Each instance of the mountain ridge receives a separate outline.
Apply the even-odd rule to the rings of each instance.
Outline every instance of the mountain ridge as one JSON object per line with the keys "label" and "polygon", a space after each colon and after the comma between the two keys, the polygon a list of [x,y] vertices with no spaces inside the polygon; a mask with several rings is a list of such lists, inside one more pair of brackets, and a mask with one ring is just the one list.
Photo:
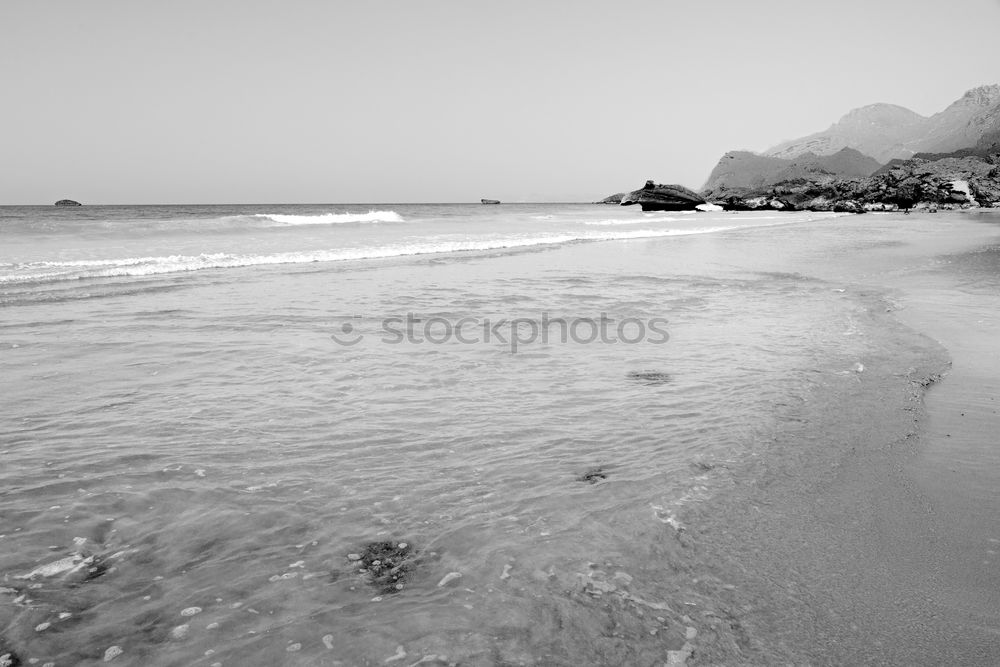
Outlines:
{"label": "mountain ridge", "polygon": [[845,147],[853,148],[884,163],[892,159],[906,159],[920,152],[948,152],[974,145],[983,132],[1000,113],[1000,84],[988,84],[968,90],[957,100],[941,111],[926,117],[897,104],[878,103],[852,109],[827,129],[807,136],[782,142],[764,151],[763,156],[793,158],[806,152],[812,152],[821,155],[831,154]]}
{"label": "mountain ridge", "polygon": [[[1000,206],[1000,84],[975,87],[940,112],[926,118],[901,106],[879,103],[852,110],[825,131],[780,144],[762,154],[732,150],[720,159],[702,191],[707,200],[732,210],[757,209],[792,210],[801,209],[857,212],[932,207]],[[885,159],[884,167],[875,156]]]}

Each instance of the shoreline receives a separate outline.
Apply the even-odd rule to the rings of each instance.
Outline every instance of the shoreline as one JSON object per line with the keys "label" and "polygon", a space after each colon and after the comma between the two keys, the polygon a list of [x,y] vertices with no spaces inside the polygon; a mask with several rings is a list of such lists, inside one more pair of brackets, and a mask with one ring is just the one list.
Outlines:
{"label": "shoreline", "polygon": [[[1000,298],[986,294],[965,297],[977,303],[954,307],[956,267],[951,267],[946,278],[924,291],[903,287],[902,309],[886,308],[896,327],[908,329],[912,335],[934,341],[946,358],[911,356],[907,385],[876,396],[895,408],[891,422],[879,408],[844,396],[847,407],[829,430],[847,428],[847,438],[839,443],[813,442],[802,452],[802,428],[781,430],[759,460],[749,460],[735,477],[752,480],[683,517],[694,526],[707,522],[712,528],[690,537],[693,549],[720,557],[713,570],[741,577],[717,591],[733,610],[713,644],[695,651],[689,664],[970,664],[1000,664],[1000,560],[1000,521],[995,513],[997,497],[987,498],[995,472],[984,474],[972,491],[963,492],[962,483],[985,462],[980,459],[997,424],[996,381],[986,386],[974,382],[1000,366],[996,352],[986,344],[1000,334],[1000,319],[970,323],[983,306],[997,308]],[[951,459],[956,441],[977,444],[967,459],[942,477],[941,463]],[[956,264],[992,247],[988,245],[956,254]],[[899,279],[885,281],[879,289],[899,290]],[[713,513],[726,516],[725,526],[711,525]],[[809,426],[813,434],[827,432],[820,421]],[[959,406],[971,405],[976,394],[980,403],[956,416]]]}

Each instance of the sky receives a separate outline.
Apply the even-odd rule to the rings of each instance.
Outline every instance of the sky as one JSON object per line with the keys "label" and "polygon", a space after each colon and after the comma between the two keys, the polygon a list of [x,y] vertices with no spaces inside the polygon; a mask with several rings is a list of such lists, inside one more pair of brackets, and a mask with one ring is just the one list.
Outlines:
{"label": "sky", "polygon": [[48,204],[65,197],[91,204],[215,203],[458,202],[492,198],[508,201],[591,201],[641,186],[646,179],[700,188],[722,153],[737,149],[759,150],[826,128],[850,109],[877,102],[898,103],[926,116],[941,110],[973,86],[1000,82],[1000,0],[878,0],[700,0],[696,1],[472,0],[0,0],[0,204]]}

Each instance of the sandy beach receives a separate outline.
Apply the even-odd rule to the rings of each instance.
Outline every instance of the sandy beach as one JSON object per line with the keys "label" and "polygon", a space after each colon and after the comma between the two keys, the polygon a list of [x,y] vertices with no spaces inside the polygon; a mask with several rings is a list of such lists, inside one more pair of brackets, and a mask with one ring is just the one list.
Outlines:
{"label": "sandy beach", "polygon": [[[901,323],[930,338],[947,351],[947,364],[924,366],[914,357],[909,391],[871,394],[839,414],[824,413],[832,422],[818,431],[839,434],[839,442],[812,438],[809,461],[801,460],[802,428],[779,433],[763,461],[750,462],[753,481],[739,485],[717,505],[711,502],[697,510],[699,520],[716,512],[727,515],[726,527],[697,534],[693,542],[732,557],[719,570],[739,574],[731,588],[732,620],[722,625],[714,652],[695,654],[694,664],[983,665],[1000,664],[1000,485],[1000,448],[997,440],[1000,363],[996,341],[1000,339],[1000,255],[1000,214],[991,212],[954,216],[955,229],[929,238],[915,232],[905,244],[886,243],[886,251],[858,255],[851,267],[813,264],[814,272],[847,281],[850,272],[894,290],[893,302],[885,308]],[[896,216],[885,224],[908,224]],[[774,605],[774,591],[784,592]],[[870,224],[871,218],[851,224]]]}

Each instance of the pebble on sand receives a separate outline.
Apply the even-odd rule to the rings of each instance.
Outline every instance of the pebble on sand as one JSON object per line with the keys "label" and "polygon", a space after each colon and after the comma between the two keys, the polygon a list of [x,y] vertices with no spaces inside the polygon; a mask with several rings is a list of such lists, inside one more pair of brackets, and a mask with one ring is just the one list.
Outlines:
{"label": "pebble on sand", "polygon": [[193,607],[188,607],[181,611],[181,616],[186,617],[193,616],[202,612],[202,608],[195,606]]}
{"label": "pebble on sand", "polygon": [[177,639],[177,640],[185,638],[188,634],[190,627],[188,624],[183,624],[178,626],[177,626],[171,630],[170,635],[173,639]]}
{"label": "pebble on sand", "polygon": [[332,650],[334,648],[333,639],[333,634],[327,634],[322,637],[322,641],[324,645],[328,650]]}
{"label": "pebble on sand", "polygon": [[286,652],[296,652],[300,651],[302,647],[301,643],[296,642],[291,644],[286,647]]}
{"label": "pebble on sand", "polygon": [[115,645],[108,648],[105,652],[103,658],[104,662],[110,662],[118,657],[123,654],[123,649],[119,646]]}
{"label": "pebble on sand", "polygon": [[387,664],[403,659],[407,656],[407,653],[402,645],[397,646],[396,653],[388,658],[384,660],[384,664]]}
{"label": "pebble on sand", "polygon": [[458,579],[462,577],[462,573],[455,571],[457,572],[451,572],[445,575],[436,586],[443,587],[452,581]]}

